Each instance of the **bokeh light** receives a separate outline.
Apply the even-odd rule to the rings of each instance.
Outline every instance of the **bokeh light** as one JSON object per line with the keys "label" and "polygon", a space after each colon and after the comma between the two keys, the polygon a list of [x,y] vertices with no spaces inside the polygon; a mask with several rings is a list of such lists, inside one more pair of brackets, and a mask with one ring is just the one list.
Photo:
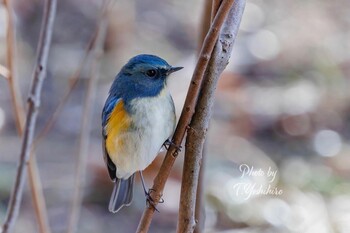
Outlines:
{"label": "bokeh light", "polygon": [[265,13],[261,8],[260,6],[252,2],[247,2],[246,5],[244,14],[242,20],[241,24],[240,29],[249,32],[253,32],[259,29],[263,23],[265,18]]}
{"label": "bokeh light", "polygon": [[314,84],[308,81],[299,81],[290,86],[283,94],[282,99],[283,97],[284,111],[285,113],[293,115],[301,114],[306,112],[310,112],[317,106],[319,98],[319,93],[317,89]]}
{"label": "bokeh light", "polygon": [[340,136],[337,132],[330,130],[321,130],[315,134],[313,141],[314,148],[317,153],[322,156],[326,157],[330,157],[334,156],[338,154],[342,147],[342,140]]}
{"label": "bokeh light", "polygon": [[264,60],[270,60],[276,57],[280,51],[280,46],[279,41],[275,34],[271,31],[264,29],[262,29],[253,34],[249,39],[248,43],[249,49],[253,56],[254,56],[259,59]]}

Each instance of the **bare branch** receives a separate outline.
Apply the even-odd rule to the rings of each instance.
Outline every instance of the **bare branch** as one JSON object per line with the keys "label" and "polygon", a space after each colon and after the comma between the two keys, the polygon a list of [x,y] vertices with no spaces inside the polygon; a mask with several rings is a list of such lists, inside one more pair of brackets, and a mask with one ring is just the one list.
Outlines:
{"label": "bare branch", "polygon": [[31,155],[28,166],[28,176],[29,184],[32,194],[33,204],[37,218],[40,233],[51,233],[51,230],[49,226],[49,222],[48,218],[47,209],[44,196],[42,187],[42,183],[39,174],[39,170],[37,166],[37,163],[35,154],[31,153]]}
{"label": "bare branch", "polygon": [[33,140],[38,110],[40,103],[41,92],[44,79],[46,75],[46,68],[49,50],[51,43],[51,39],[53,27],[53,24],[56,12],[56,7],[57,3],[56,0],[47,0],[45,4],[45,9],[38,46],[36,66],[33,73],[32,84],[28,100],[28,108],[24,133],[23,136],[20,157],[15,184],[13,188],[5,221],[2,231],[4,233],[12,232],[16,220],[19,212],[25,181],[25,175],[30,157],[30,150]]}
{"label": "bare branch", "polygon": [[[180,145],[182,141],[195,109],[195,105],[198,97],[199,91],[206,68],[218,37],[219,31],[233,3],[233,0],[225,0],[221,6],[206,37],[193,75],[182,112],[172,140],[175,145]],[[170,171],[178,154],[178,149],[173,144],[169,149],[167,153],[160,169],[156,177],[152,188],[155,192],[151,192],[151,196],[155,203],[158,203],[161,197],[166,181],[169,177]],[[138,227],[137,232],[148,232],[149,227],[155,210],[153,206],[150,206],[145,208]]]}
{"label": "bare branch", "polygon": [[220,5],[222,1],[223,0],[212,0],[211,15],[211,21],[213,21],[219,9]]}
{"label": "bare branch", "polygon": [[[21,137],[23,134],[25,112],[22,100],[22,96],[18,85],[16,72],[15,71],[16,39],[15,26],[14,26],[12,1],[6,0],[4,2],[8,14],[7,27],[7,52],[8,80],[14,114],[15,121],[18,135]],[[50,233],[49,223],[47,215],[46,206],[42,189],[41,181],[35,158],[35,156],[31,156],[28,166],[28,176],[29,184],[31,191],[33,202],[34,207],[39,227],[39,231],[42,233]]]}
{"label": "bare branch", "polygon": [[202,156],[202,158],[200,162],[200,168],[198,178],[198,182],[196,194],[195,211],[194,215],[196,224],[195,226],[194,233],[199,233],[203,232],[205,225],[205,209],[203,205],[204,189],[204,176],[205,172],[206,156],[206,141],[204,141]]}
{"label": "bare branch", "polygon": [[[76,232],[78,224],[82,202],[83,191],[85,184],[86,169],[87,157],[89,150],[91,125],[91,121],[92,117],[94,102],[96,94],[96,85],[99,75],[99,60],[103,52],[103,46],[105,41],[107,29],[107,21],[105,17],[100,20],[97,36],[95,42],[93,46],[93,57],[94,61],[91,70],[91,78],[90,78],[86,95],[84,105],[83,115],[83,119],[81,123],[80,142],[78,160],[76,170],[74,190],[74,194],[71,213],[68,228],[68,233],[72,233]],[[106,7],[103,5],[102,14],[105,14]]]}
{"label": "bare branch", "polygon": [[211,110],[214,102],[214,93],[216,89],[217,83],[221,74],[227,65],[232,51],[234,41],[238,33],[239,26],[243,13],[245,4],[245,0],[236,0],[229,13],[221,30],[220,35],[207,68],[196,107],[196,110],[192,118],[189,129],[187,134],[186,143],[185,157],[183,170],[179,216],[177,232],[180,233],[192,233],[196,225],[194,217],[196,194],[200,167],[201,165],[203,146],[212,112]]}
{"label": "bare branch", "polygon": [[[203,182],[204,166],[204,161],[203,159],[201,165],[200,169],[197,189],[195,209],[195,218],[197,223],[194,232],[197,233],[201,233],[204,228],[205,218],[205,210],[203,206],[202,208],[203,192]],[[212,22],[213,19],[217,12],[216,11],[214,15],[212,12],[213,5],[215,1],[210,0],[206,0],[204,6],[204,10],[202,16],[201,24],[201,28],[199,44],[200,48],[203,46],[203,42]],[[219,6],[218,4],[217,9],[217,11]]]}
{"label": "bare branch", "polygon": [[200,23],[201,21],[200,30],[198,41],[198,54],[197,54],[198,56],[200,52],[203,45],[203,43],[210,27],[212,20],[211,22],[212,0],[205,0],[205,1],[201,18]]}
{"label": "bare branch", "polygon": [[11,0],[3,0],[7,10],[8,21],[7,19],[7,32],[6,36],[7,48],[7,59],[8,78],[10,89],[12,103],[15,113],[14,115],[16,127],[21,136],[24,124],[24,117],[25,115],[20,91],[17,82],[14,65],[16,51],[15,40],[15,35],[14,24],[12,2]]}

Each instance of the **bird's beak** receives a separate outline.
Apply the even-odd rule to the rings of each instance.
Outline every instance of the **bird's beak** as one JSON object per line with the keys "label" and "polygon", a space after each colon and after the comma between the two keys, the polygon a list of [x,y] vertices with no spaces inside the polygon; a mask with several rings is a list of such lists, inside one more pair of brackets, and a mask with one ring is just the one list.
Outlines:
{"label": "bird's beak", "polygon": [[172,67],[167,71],[167,75],[168,75],[175,72],[180,70],[184,68],[185,67]]}

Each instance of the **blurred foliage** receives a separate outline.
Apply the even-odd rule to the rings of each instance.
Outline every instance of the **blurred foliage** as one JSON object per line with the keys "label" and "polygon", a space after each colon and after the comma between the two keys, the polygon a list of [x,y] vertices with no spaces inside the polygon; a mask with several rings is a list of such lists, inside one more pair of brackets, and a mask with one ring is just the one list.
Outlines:
{"label": "blurred foliage", "polygon": [[[350,69],[350,18],[348,12],[350,2],[345,0],[327,1],[273,1],[249,0],[247,4],[239,35],[236,41],[231,61],[219,83],[211,126],[208,137],[208,157],[205,180],[206,212],[206,232],[266,233],[271,232],[346,233],[350,231],[350,156],[350,128],[348,123],[350,118],[350,94],[348,90]],[[112,185],[108,178],[102,157],[100,133],[100,113],[110,85],[118,70],[131,56],[141,53],[153,53],[165,58],[172,64],[184,66],[185,70],[173,76],[169,82],[179,115],[194,66],[203,1],[147,0],[125,1],[118,0],[110,7],[108,35],[105,43],[101,74],[93,119],[87,181],[84,202],[78,232],[134,232],[145,204],[141,186],[137,185],[133,204],[114,215],[108,212],[107,207]],[[78,84],[51,130],[39,143],[36,149],[51,226],[54,232],[65,232],[74,182],[73,177],[77,153],[80,122],[82,117],[82,104],[86,89],[86,83],[89,75],[89,61],[83,67]],[[101,2],[96,0],[61,0],[58,4],[58,12],[53,39],[48,76],[45,82],[37,132],[43,128],[72,81],[71,77],[78,68],[96,28],[98,11]],[[28,93],[42,13],[43,2],[38,0],[14,0],[16,18],[17,42],[16,69],[24,97]],[[0,222],[3,221],[10,191],[13,184],[20,142],[16,135],[7,81],[0,76]],[[180,154],[164,193],[165,203],[159,206],[160,214],[156,214],[151,232],[175,232],[180,188],[182,159]],[[37,232],[30,193],[26,190],[16,232]],[[0,4],[0,65],[6,65],[6,10]],[[242,183],[247,187],[276,188],[284,193],[280,195],[268,195],[260,194],[245,198],[246,193],[237,193],[237,185]],[[150,185],[163,158],[163,153],[145,172],[146,182]],[[263,175],[244,175],[240,169],[243,163],[254,171],[263,171]],[[267,174],[268,169],[277,173],[272,181]]]}

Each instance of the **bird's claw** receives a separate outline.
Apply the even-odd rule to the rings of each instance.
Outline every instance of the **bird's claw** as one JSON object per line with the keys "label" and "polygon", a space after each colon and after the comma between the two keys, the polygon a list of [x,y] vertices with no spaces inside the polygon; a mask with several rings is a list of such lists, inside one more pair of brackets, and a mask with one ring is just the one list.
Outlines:
{"label": "bird's claw", "polygon": [[165,150],[169,150],[170,146],[174,146],[175,147],[177,152],[180,152],[182,148],[182,147],[181,145],[177,145],[171,140],[167,139],[163,144],[163,146],[167,149]]}
{"label": "bird's claw", "polygon": [[[146,198],[146,203],[147,207],[153,206],[152,207],[159,213],[160,213],[158,209],[156,207],[157,204],[153,199],[150,194],[150,193],[156,191],[153,189],[149,189],[149,191],[147,192],[145,192]],[[161,197],[158,203],[164,203],[164,201]]]}

